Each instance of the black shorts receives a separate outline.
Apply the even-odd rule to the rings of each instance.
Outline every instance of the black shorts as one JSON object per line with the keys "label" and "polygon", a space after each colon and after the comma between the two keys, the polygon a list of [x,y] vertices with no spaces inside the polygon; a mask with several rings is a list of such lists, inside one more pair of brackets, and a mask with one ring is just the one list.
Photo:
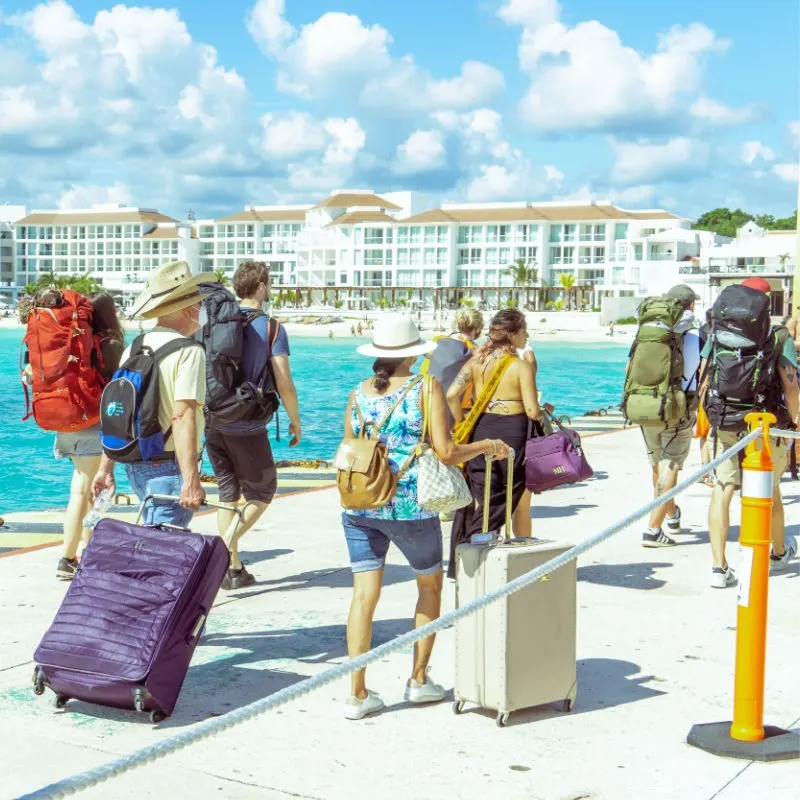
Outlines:
{"label": "black shorts", "polygon": [[209,429],[206,433],[206,449],[218,483],[220,502],[233,503],[238,501],[242,494],[248,502],[271,503],[277,488],[277,473],[266,429],[253,434],[237,435],[228,434]]}

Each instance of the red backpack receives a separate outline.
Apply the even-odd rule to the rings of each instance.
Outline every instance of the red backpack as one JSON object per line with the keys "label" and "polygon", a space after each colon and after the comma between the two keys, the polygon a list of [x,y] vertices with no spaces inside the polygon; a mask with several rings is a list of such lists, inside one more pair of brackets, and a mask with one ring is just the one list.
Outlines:
{"label": "red backpack", "polygon": [[98,341],[92,331],[92,301],[72,290],[66,289],[44,293],[30,308],[24,344],[28,350],[32,396],[32,404],[27,385],[23,379],[26,401],[26,419],[33,415],[37,424],[43,429],[58,432],[77,432],[98,423],[103,382],[92,361],[93,352],[99,353]]}

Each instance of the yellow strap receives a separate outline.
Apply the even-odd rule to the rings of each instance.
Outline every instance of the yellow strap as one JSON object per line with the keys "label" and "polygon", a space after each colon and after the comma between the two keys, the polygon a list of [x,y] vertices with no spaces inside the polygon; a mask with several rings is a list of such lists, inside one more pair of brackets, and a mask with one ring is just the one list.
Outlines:
{"label": "yellow strap", "polygon": [[477,398],[466,418],[455,426],[453,439],[456,444],[463,444],[467,442],[476,423],[487,407],[498,387],[502,378],[516,356],[505,354],[490,378],[484,385],[480,394]]}

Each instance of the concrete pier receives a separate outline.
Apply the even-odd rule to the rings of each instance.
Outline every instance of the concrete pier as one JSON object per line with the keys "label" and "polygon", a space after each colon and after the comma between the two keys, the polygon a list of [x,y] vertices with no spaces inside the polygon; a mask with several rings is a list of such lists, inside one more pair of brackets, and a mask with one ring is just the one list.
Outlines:
{"label": "concrete pier", "polygon": [[[388,704],[383,714],[356,723],[343,719],[346,681],[326,687],[289,705],[82,794],[87,798],[169,797],[352,800],[356,798],[503,800],[712,800],[795,800],[800,790],[800,761],[760,765],[716,758],[685,745],[692,724],[731,718],[737,592],[711,589],[706,513],[709,489],[698,483],[679,499],[686,529],[675,548],[655,550],[640,547],[642,524],[621,533],[580,560],[578,574],[578,696],[574,712],[565,715],[556,706],[515,713],[506,729],[496,729],[492,713],[471,708],[456,718],[449,702],[429,707],[410,707],[401,699],[411,663],[411,652],[392,655],[369,670],[368,683]],[[243,541],[258,586],[219,596],[173,717],[154,728],[145,717],[71,701],[64,711],[55,710],[52,693],[36,698],[31,687],[32,655],[66,588],[53,578],[57,549],[9,553],[0,560],[0,617],[4,627],[0,654],[0,735],[3,769],[0,797],[10,798],[117,757],[271,693],[346,658],[344,629],[350,596],[350,577],[335,488],[277,499],[264,522]],[[651,498],[650,471],[638,431],[629,429],[586,439],[586,449],[597,476],[592,481],[541,495],[534,500],[534,535],[580,542]],[[796,730],[800,724],[800,572],[795,561],[787,572],[771,577],[765,722]],[[392,549],[374,631],[375,644],[408,630],[416,596],[412,573]],[[439,635],[432,661],[432,678],[450,688],[453,681],[453,631]],[[788,529],[798,531],[800,483],[784,482]],[[738,500],[734,507],[729,558],[737,566]],[[194,528],[211,532],[214,518],[199,515]],[[453,584],[445,587],[445,610],[453,606]],[[700,463],[695,443],[690,465]]]}

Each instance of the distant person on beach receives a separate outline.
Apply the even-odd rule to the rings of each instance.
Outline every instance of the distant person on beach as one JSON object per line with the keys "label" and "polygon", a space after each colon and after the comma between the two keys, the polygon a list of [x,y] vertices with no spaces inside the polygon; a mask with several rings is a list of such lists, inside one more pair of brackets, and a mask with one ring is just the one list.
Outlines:
{"label": "distant person on beach", "polygon": [[362,324],[359,321],[357,328],[357,336],[362,337],[364,332]]}
{"label": "distant person on beach", "polygon": [[[528,335],[525,315],[517,309],[507,309],[497,313],[490,323],[487,341],[462,369],[447,392],[447,401],[456,423],[455,440],[461,441],[468,437],[476,444],[485,439],[501,439],[514,453],[512,502],[514,511],[518,508],[526,492],[525,477],[525,445],[528,437],[529,423],[538,421],[541,417],[535,374],[531,364],[519,358],[517,350],[527,345]],[[451,558],[447,577],[454,577],[455,561],[453,557],[456,545],[469,541],[472,535],[482,533],[483,519],[484,488],[486,476],[484,463],[478,458],[468,463],[468,475],[475,506],[462,509],[456,513],[451,534]],[[505,519],[507,464],[494,463],[491,472],[489,530],[499,531]],[[474,386],[475,399],[466,420],[462,406],[462,396],[470,385]]]}
{"label": "distant person on beach", "polygon": [[[69,458],[73,466],[69,499],[64,520],[64,540],[62,557],[58,563],[56,575],[60,580],[72,580],[78,567],[77,556],[84,532],[82,523],[92,503],[91,483],[101,461],[100,424],[96,424],[76,433],[57,433],[55,439],[54,452],[56,459]],[[92,363],[105,384],[117,369],[124,345],[124,336],[111,295],[101,292],[92,296],[92,329],[100,350],[92,352]]]}
{"label": "distant person on beach", "polygon": [[[235,505],[243,495],[246,502],[241,520],[231,511],[220,509],[218,513],[218,531],[229,546],[231,558],[230,568],[221,588],[234,591],[254,584],[255,579],[242,562],[238,548],[240,539],[260,519],[273,499],[277,489],[277,472],[266,428],[268,415],[255,408],[251,420],[224,423],[218,422],[210,412],[206,419],[206,449],[218,483],[220,502]],[[290,447],[298,446],[302,437],[298,398],[289,363],[290,349],[286,329],[276,320],[271,320],[262,311],[269,296],[269,269],[264,262],[246,261],[239,265],[233,277],[233,289],[239,298],[242,313],[259,312],[244,329],[243,379],[257,387],[274,387],[289,417]]]}
{"label": "distant person on beach", "polygon": [[[694,432],[698,399],[698,376],[700,365],[700,339],[694,316],[694,305],[698,297],[689,286],[682,284],[670,289],[664,296],[679,301],[684,310],[680,320],[672,330],[682,336],[683,375],[681,388],[686,395],[687,405],[685,416],[675,426],[665,428],[663,424],[642,425],[641,429],[645,448],[651,466],[654,496],[658,497],[675,487],[690,450]],[[642,535],[642,546],[650,548],[675,546],[676,541],[664,533],[661,526],[665,524],[670,533],[679,533],[681,529],[681,510],[673,500],[654,510],[649,517],[648,528]]]}
{"label": "distant person on beach", "polygon": [[351,325],[351,335],[354,337],[356,337],[356,330],[355,325]]}
{"label": "distant person on beach", "polygon": [[[739,284],[751,291],[744,295],[736,285],[725,287],[710,313],[715,317],[711,335],[703,348],[701,374],[704,379],[699,392],[711,426],[712,455],[716,458],[734,445],[748,429],[744,419],[732,425],[730,421],[753,411],[765,411],[775,415],[781,428],[796,427],[800,421],[800,391],[798,387],[798,363],[795,344],[786,328],[769,325],[769,305],[762,302],[757,293],[769,295],[772,289],[768,280],[753,276]],[[730,507],[735,491],[742,486],[742,473],[739,458],[733,457],[716,468],[716,483],[712,491],[708,519],[712,561],[711,587],[720,589],[735,585],[738,579],[725,558],[730,521]],[[773,439],[772,512],[770,568],[783,571],[798,552],[797,538],[785,530],[785,517],[780,488],[780,482],[788,461],[787,442]],[[763,364],[753,365],[753,359],[762,359],[763,350],[756,355],[743,351],[731,354],[717,337],[720,331],[741,336],[742,312],[749,312],[751,329],[767,330],[773,362],[766,371]],[[727,314],[728,304],[720,301],[724,292],[738,292],[731,305],[737,309],[737,319],[729,321]],[[754,388],[747,376],[757,369],[769,379]],[[719,362],[713,372],[705,368],[709,360]],[[721,428],[720,419],[729,421]]]}
{"label": "distant person on beach", "polygon": [[[389,459],[394,473],[407,466],[399,478],[395,496],[386,506],[372,510],[343,512],[342,520],[353,573],[353,594],[347,626],[348,655],[353,658],[366,652],[371,648],[373,618],[381,592],[386,554],[393,541],[416,574],[418,597],[414,618],[414,628],[439,618],[441,606],[443,549],[441,525],[437,514],[422,509],[418,504],[416,450],[421,443],[423,427],[423,381],[410,371],[418,356],[431,352],[436,345],[422,341],[418,328],[409,316],[385,315],[376,322],[372,343],[357,348],[360,354],[374,358],[373,375],[354,389],[347,404],[344,427],[346,439],[357,436],[365,425],[372,426],[389,414],[385,423],[375,434],[389,449]],[[489,455],[504,458],[508,449],[500,440],[488,438],[473,444],[456,446],[451,439],[444,394],[438,382],[432,381],[432,418],[430,422],[432,445],[443,463],[454,464]],[[445,689],[429,679],[427,672],[435,637],[431,635],[415,644],[411,676],[406,685],[405,701],[417,704],[439,702],[445,698]],[[346,702],[345,715],[348,719],[359,720],[384,708],[384,700],[367,689],[364,669],[351,674],[351,695]]]}
{"label": "distant person on beach", "polygon": [[[164,437],[164,455],[156,460],[144,460],[124,464],[128,479],[140,500],[150,495],[179,495],[179,502],[149,500],[144,510],[144,522],[149,525],[164,524],[187,528],[195,511],[199,509],[206,496],[199,476],[199,462],[204,426],[203,406],[206,394],[206,360],[202,345],[192,338],[202,325],[204,312],[199,284],[214,282],[214,273],[193,275],[185,262],[174,262],[150,272],[145,289],[134,303],[130,316],[143,320],[156,320],[156,327],[138,337],[122,354],[121,365],[124,369],[131,358],[132,351],[151,350],[156,354],[159,393],[158,422]],[[115,492],[114,461],[105,454],[92,484],[95,497],[105,489]],[[168,353],[159,358],[158,352],[166,346]]]}

